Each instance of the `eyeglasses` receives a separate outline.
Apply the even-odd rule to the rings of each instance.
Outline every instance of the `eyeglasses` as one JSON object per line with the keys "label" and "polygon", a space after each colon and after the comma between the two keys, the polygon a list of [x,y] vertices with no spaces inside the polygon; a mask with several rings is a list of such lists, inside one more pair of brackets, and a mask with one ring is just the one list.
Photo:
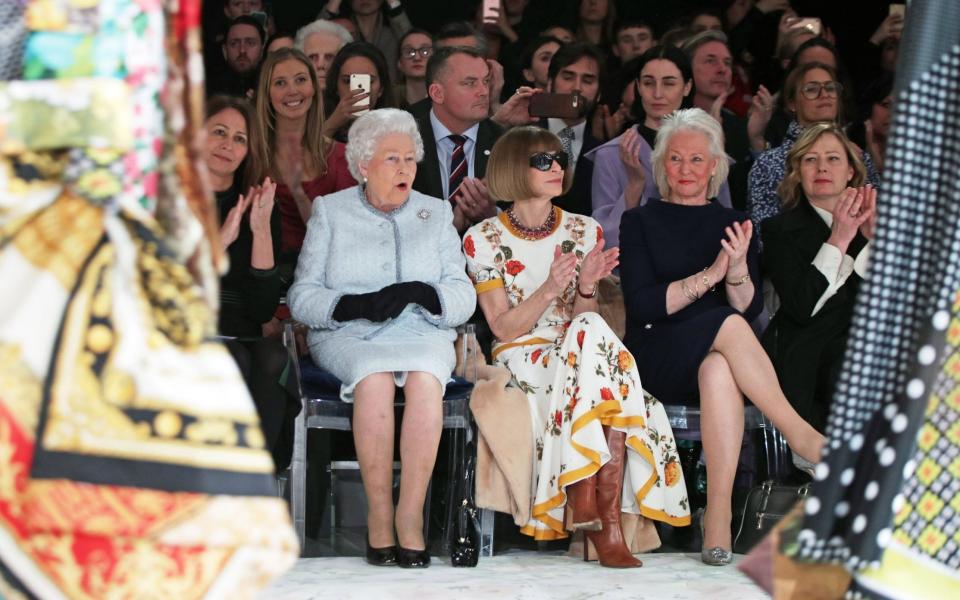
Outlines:
{"label": "eyeglasses", "polygon": [[554,153],[544,152],[539,152],[531,155],[529,163],[530,167],[545,172],[550,170],[554,161],[559,165],[562,170],[566,170],[568,163],[568,154],[562,150]]}
{"label": "eyeglasses", "polygon": [[409,48],[409,47],[401,50],[403,57],[410,59],[415,59],[418,54],[423,58],[429,58],[433,51],[433,47]]}
{"label": "eyeglasses", "polygon": [[799,90],[805,98],[809,100],[814,100],[820,97],[821,93],[824,92],[828,98],[836,98],[842,90],[842,86],[839,82],[811,82],[803,85]]}

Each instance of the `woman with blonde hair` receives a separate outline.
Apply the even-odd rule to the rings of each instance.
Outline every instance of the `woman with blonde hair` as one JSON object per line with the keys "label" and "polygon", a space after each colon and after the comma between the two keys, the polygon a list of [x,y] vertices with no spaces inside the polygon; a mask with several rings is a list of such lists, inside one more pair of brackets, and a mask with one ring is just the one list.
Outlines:
{"label": "woman with blonde hair", "polygon": [[662,120],[652,157],[653,175],[662,198],[625,212],[621,225],[621,273],[627,320],[625,343],[637,358],[646,389],[668,404],[700,405],[703,448],[707,466],[707,506],[701,523],[704,527],[702,561],[711,565],[727,565],[731,559],[732,489],[742,443],[744,400],[747,396],[783,433],[795,454],[809,462],[818,459],[824,439],[790,405],[778,385],[775,371],[749,324],[762,308],[759,280],[759,253],[751,222],[740,212],[720,206],[715,198],[728,170],[721,125],[705,111],[697,108],[676,111]]}
{"label": "woman with blonde hair", "polygon": [[787,156],[787,173],[778,190],[784,204],[780,214],[767,220],[763,230],[763,265],[782,303],[764,334],[763,343],[772,361],[785,394],[798,413],[820,431],[825,431],[834,387],[839,377],[859,286],[866,277],[870,244],[875,226],[876,190],[869,185],[864,186],[866,171],[858,149],[834,123],[819,123],[809,127],[797,140]]}
{"label": "woman with blonde hair", "polygon": [[470,228],[462,241],[469,273],[477,291],[479,304],[496,339],[492,352],[495,364],[508,368],[516,384],[528,396],[535,437],[534,478],[531,519],[520,531],[541,541],[564,538],[567,531],[583,529],[590,546],[594,546],[603,567],[640,567],[625,544],[620,523],[622,511],[677,525],[687,525],[691,519],[675,442],[662,405],[644,393],[633,357],[598,313],[597,284],[617,266],[619,249],[604,250],[603,231],[595,220],[555,208],[550,201],[570,188],[572,175],[559,137],[538,127],[516,127],[501,137],[494,146],[487,169],[488,186],[495,197],[514,202],[509,209]]}
{"label": "woman with blonde hair", "polygon": [[281,274],[288,282],[304,237],[314,198],[347,188],[356,184],[347,167],[343,145],[323,136],[324,114],[322,96],[314,67],[306,55],[294,48],[283,48],[269,54],[262,65],[257,95],[256,112],[257,122],[265,141],[260,159],[268,174],[278,181],[276,199],[281,218]]}

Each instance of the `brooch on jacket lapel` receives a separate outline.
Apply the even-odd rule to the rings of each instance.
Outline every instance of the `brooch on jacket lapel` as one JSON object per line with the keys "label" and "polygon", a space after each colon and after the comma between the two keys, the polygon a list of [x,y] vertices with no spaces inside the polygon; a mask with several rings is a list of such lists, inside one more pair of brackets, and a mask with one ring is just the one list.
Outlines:
{"label": "brooch on jacket lapel", "polygon": [[430,211],[426,209],[421,209],[417,214],[418,218],[425,221],[429,219],[431,215],[431,211]]}

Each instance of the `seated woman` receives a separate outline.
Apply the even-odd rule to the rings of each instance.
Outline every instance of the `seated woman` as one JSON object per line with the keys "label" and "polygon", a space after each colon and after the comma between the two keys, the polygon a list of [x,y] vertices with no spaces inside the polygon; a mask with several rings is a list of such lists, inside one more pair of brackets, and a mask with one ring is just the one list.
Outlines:
{"label": "seated woman", "polygon": [[759,278],[759,258],[750,223],[743,214],[720,206],[714,198],[728,170],[720,124],[702,109],[684,109],[663,119],[652,158],[654,179],[663,198],[625,212],[621,227],[621,274],[627,320],[626,345],[638,360],[638,369],[647,391],[669,404],[700,403],[703,448],[708,466],[703,562],[714,565],[728,564],[731,557],[731,494],[742,440],[745,395],[783,432],[792,449],[807,461],[817,460],[824,438],[798,415],[782,394],[772,365],[748,323],[761,309],[761,295],[754,283]]}
{"label": "seated woman", "polygon": [[[344,143],[347,138],[347,133],[355,118],[365,110],[396,107],[390,76],[390,72],[382,52],[375,46],[367,42],[351,42],[340,49],[330,66],[327,77],[327,85],[324,91],[324,104],[327,112],[324,127],[324,134]],[[351,75],[368,75],[370,79],[370,89],[369,94],[351,87]],[[361,104],[365,99],[369,102]]]}
{"label": "seated woman", "polygon": [[[368,505],[367,561],[375,565],[428,566],[430,561],[423,536],[423,503],[434,465],[442,426],[442,396],[455,364],[454,328],[469,319],[475,308],[475,295],[466,273],[450,204],[410,189],[424,148],[413,116],[397,109],[382,109],[360,117],[351,128],[346,152],[351,173],[363,184],[315,201],[289,302],[293,317],[310,328],[307,339],[313,360],[342,381],[341,398],[354,402],[353,433]],[[405,406],[399,446],[402,465],[399,503],[394,514],[392,495],[392,470],[394,439],[393,406],[395,385],[404,387]],[[399,545],[394,545],[394,527]]]}
{"label": "seated woman", "polygon": [[281,222],[281,248],[278,263],[284,283],[288,285],[305,235],[305,224],[310,217],[313,199],[357,184],[347,169],[343,145],[322,135],[324,118],[316,73],[310,60],[296,48],[282,48],[267,55],[262,65],[256,104],[257,120],[265,138],[260,160],[266,167],[266,171],[278,182],[276,196]]}
{"label": "seated woman", "polygon": [[514,201],[509,209],[470,228],[462,241],[469,271],[478,293],[478,302],[496,338],[493,353],[495,364],[506,367],[529,399],[536,449],[531,519],[520,531],[541,541],[566,537],[566,529],[583,529],[605,567],[640,567],[625,545],[620,525],[621,510],[677,525],[689,524],[689,507],[673,435],[662,405],[644,394],[634,360],[597,312],[596,285],[616,267],[619,249],[603,250],[603,231],[592,218],[568,213],[551,205],[551,199],[570,189],[571,177],[560,140],[547,130],[534,127],[515,127],[494,144],[487,172],[489,189],[499,199]]}
{"label": "seated woman", "polygon": [[[587,156],[595,162],[592,181],[593,195],[593,216],[601,225],[606,233],[606,247],[619,246],[620,222],[623,212],[659,196],[651,172],[650,156],[661,121],[665,116],[682,107],[692,106],[693,90],[692,68],[685,54],[674,46],[655,46],[642,55],[637,83],[639,94],[635,99],[633,111],[639,123],[617,137],[591,151]],[[720,203],[729,207],[731,202],[729,189],[724,179],[720,192]]]}
{"label": "seated woman", "polygon": [[[748,208],[749,216],[760,236],[764,221],[780,212],[781,201],[776,192],[785,174],[787,153],[806,127],[818,122],[842,123],[843,108],[842,103],[843,87],[834,68],[824,63],[812,62],[799,65],[787,77],[782,92],[785,105],[794,116],[782,144],[762,153],[752,165],[748,180]],[[870,155],[864,150],[859,153],[867,171],[867,181],[874,185],[880,181]]]}
{"label": "seated woman", "polygon": [[808,128],[795,143],[787,157],[788,171],[778,191],[784,202],[783,212],[767,221],[763,230],[764,242],[763,265],[779,296],[781,304],[764,335],[763,341],[787,398],[800,415],[820,431],[825,431],[832,396],[842,364],[858,288],[866,273],[869,243],[873,236],[876,192],[871,186],[861,187],[865,179],[865,170],[857,149],[837,126],[829,123],[819,123]]}
{"label": "seated woman", "polygon": [[256,405],[267,448],[271,451],[276,469],[281,471],[289,464],[292,450],[292,425],[300,406],[299,399],[285,391],[280,382],[287,360],[287,353],[279,340],[262,337],[262,324],[270,320],[279,302],[281,284],[276,262],[279,245],[280,223],[279,213],[273,210],[276,185],[267,177],[260,186],[263,168],[259,160],[262,140],[255,123],[251,106],[243,99],[216,95],[207,102],[205,159],[216,196],[221,225],[221,242],[229,257],[229,270],[221,279],[220,294],[219,333],[234,338],[224,342],[238,364]]}

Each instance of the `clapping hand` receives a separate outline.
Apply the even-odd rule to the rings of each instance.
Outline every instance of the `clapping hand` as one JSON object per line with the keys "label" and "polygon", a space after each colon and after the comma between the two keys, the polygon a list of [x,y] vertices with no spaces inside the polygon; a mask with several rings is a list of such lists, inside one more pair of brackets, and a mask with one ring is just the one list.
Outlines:
{"label": "clapping hand", "polygon": [[576,274],[577,256],[572,252],[563,253],[559,244],[555,249],[553,262],[551,263],[549,275],[544,285],[549,286],[548,290],[556,296],[560,296],[569,285]]}
{"label": "clapping hand", "polygon": [[645,171],[639,159],[639,143],[640,135],[637,128],[631,127],[622,135],[618,145],[619,156],[625,168],[629,180],[637,184],[642,187],[645,181]]}
{"label": "clapping hand", "polygon": [[584,258],[580,267],[580,283],[583,287],[592,288],[602,279],[611,274],[614,268],[618,267],[620,249],[617,247],[612,247],[606,250],[603,249],[602,239]]}
{"label": "clapping hand", "polygon": [[772,96],[765,86],[760,85],[752,100],[748,118],[747,131],[751,146],[755,151],[759,151],[763,150],[765,143],[764,134],[773,114],[774,100]]}
{"label": "clapping hand", "polygon": [[454,202],[466,219],[473,223],[479,222],[496,214],[496,206],[491,198],[487,187],[483,180],[465,176],[454,198]]}
{"label": "clapping hand", "polygon": [[833,222],[827,243],[836,246],[842,253],[846,253],[848,246],[862,226],[869,221],[874,222],[873,215],[873,205],[867,206],[864,202],[871,202],[875,204],[875,192],[870,188],[863,187],[845,189],[835,207],[833,213]]}
{"label": "clapping hand", "polygon": [[872,240],[875,234],[877,217],[876,203],[877,199],[877,189],[868,184],[863,189],[864,200],[860,210],[865,212],[867,216],[859,228],[860,233],[868,240]]}
{"label": "clapping hand", "polygon": [[742,272],[741,266],[745,264],[752,234],[752,222],[746,219],[742,224],[736,221],[732,225],[725,228],[727,239],[721,240],[721,245],[729,260],[727,271],[733,271],[738,274]]}
{"label": "clapping hand", "polygon": [[252,187],[245,197],[243,194],[239,195],[237,202],[233,208],[231,208],[221,226],[220,233],[221,247],[224,252],[238,237],[243,216],[244,213],[250,205],[256,189]]}
{"label": "clapping hand", "polygon": [[274,204],[274,199],[276,188],[276,184],[268,176],[262,185],[251,188],[249,204],[250,208],[250,227],[254,236],[270,236],[271,232],[270,227],[270,219]]}

